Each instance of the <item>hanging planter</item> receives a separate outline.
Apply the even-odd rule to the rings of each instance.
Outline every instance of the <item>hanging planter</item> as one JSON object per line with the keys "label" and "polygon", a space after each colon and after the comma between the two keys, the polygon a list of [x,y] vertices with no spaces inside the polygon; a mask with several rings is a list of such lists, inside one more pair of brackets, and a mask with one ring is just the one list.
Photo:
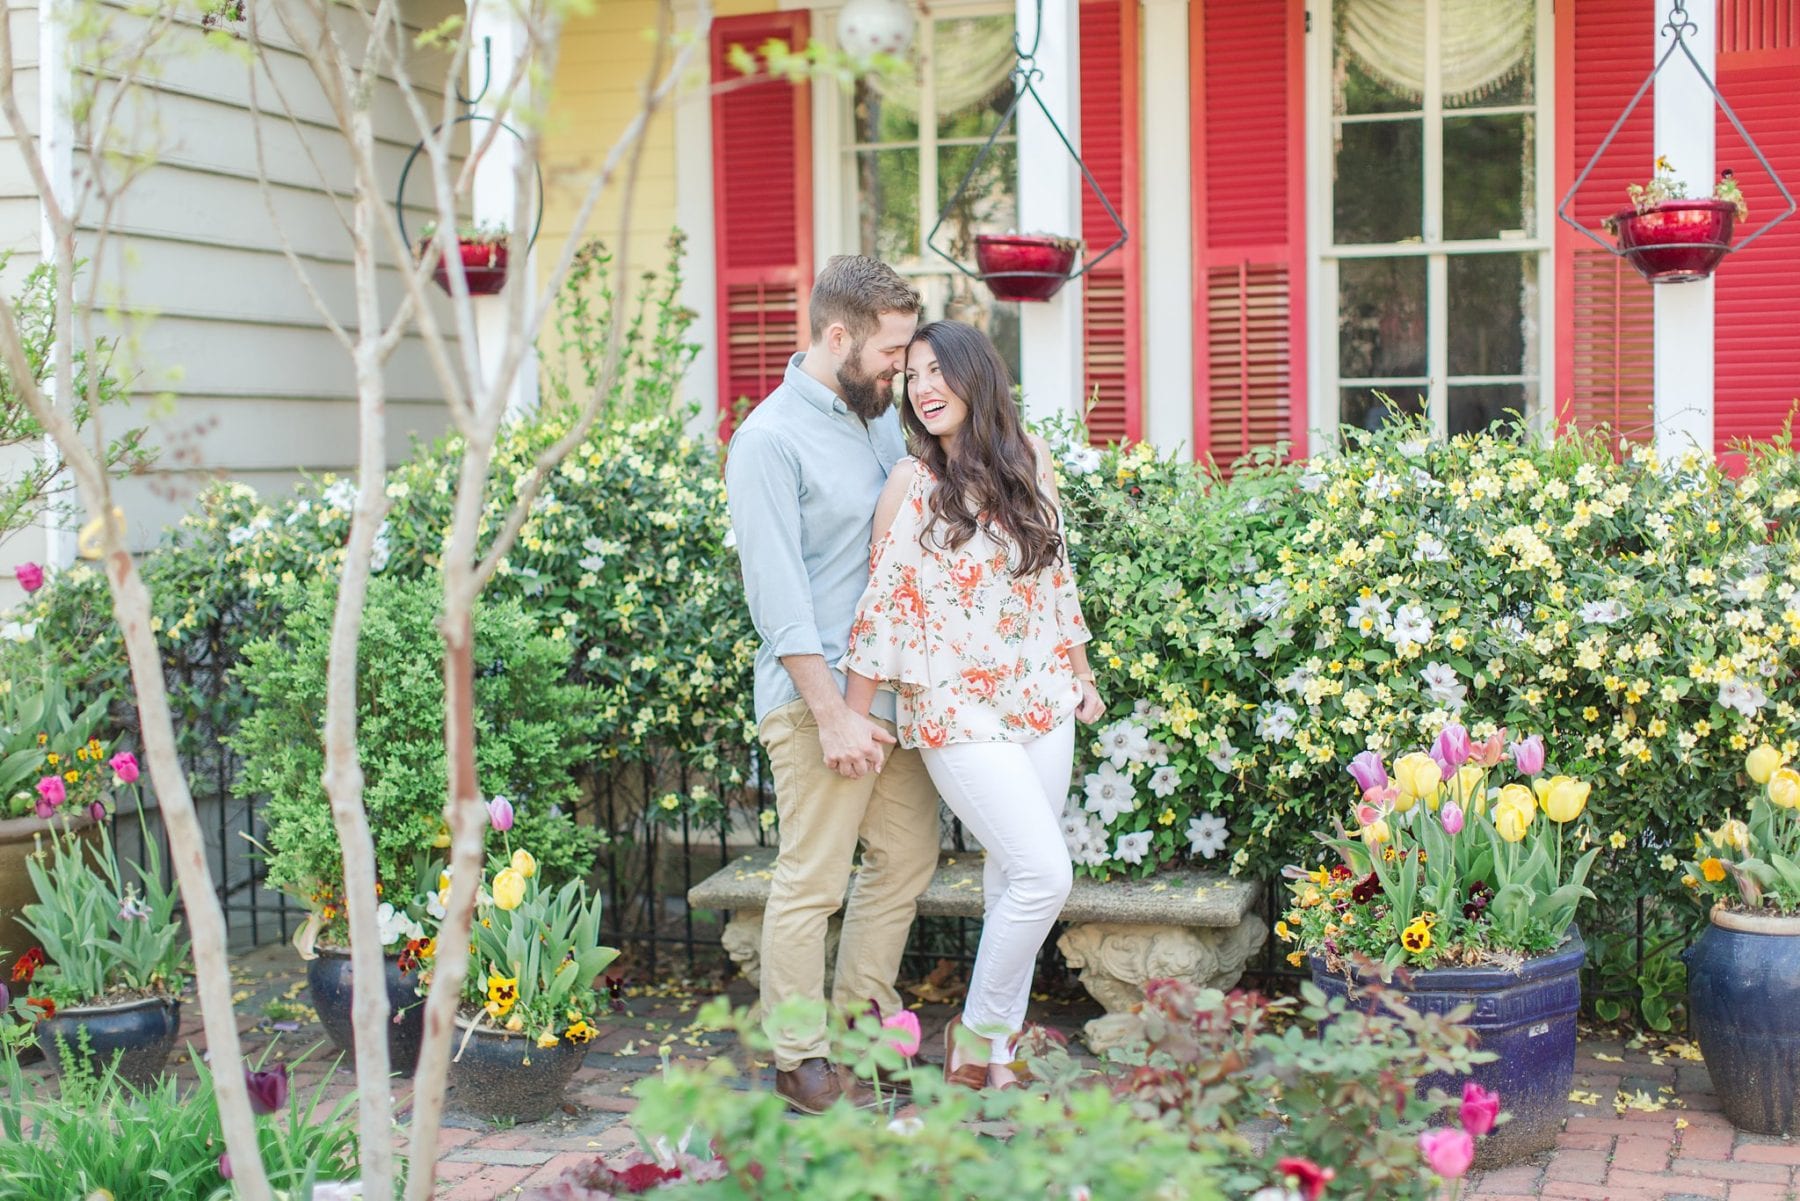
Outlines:
{"label": "hanging planter", "polygon": [[[468,290],[471,295],[491,295],[499,293],[504,287],[508,276],[508,236],[506,230],[485,227],[459,231],[457,242]],[[446,255],[435,266],[432,278],[447,293],[453,293],[449,262]],[[422,259],[435,253],[434,236],[429,227],[423,233],[419,254]]]}
{"label": "hanging planter", "polygon": [[1043,234],[978,234],[975,239],[975,255],[980,279],[988,286],[996,299],[1003,301],[1047,301],[1057,293],[1069,278],[1082,244],[1079,239]]}
{"label": "hanging planter", "polygon": [[1606,228],[1617,235],[1619,251],[1651,284],[1689,282],[1708,278],[1730,249],[1738,209],[1730,202],[1712,199],[1661,201],[1642,211],[1629,207],[1607,219]]}

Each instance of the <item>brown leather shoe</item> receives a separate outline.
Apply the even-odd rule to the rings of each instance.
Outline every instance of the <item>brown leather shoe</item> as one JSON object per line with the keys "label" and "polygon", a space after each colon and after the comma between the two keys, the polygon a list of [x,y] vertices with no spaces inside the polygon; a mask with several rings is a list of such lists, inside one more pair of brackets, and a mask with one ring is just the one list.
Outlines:
{"label": "brown leather shoe", "polygon": [[799,1112],[811,1115],[821,1114],[844,1095],[845,1088],[842,1074],[824,1056],[805,1059],[792,1071],[776,1070],[775,1091],[789,1107]]}
{"label": "brown leather shoe", "polygon": [[902,1095],[910,1096],[910,1086],[907,1082],[890,1078],[886,1073],[876,1072],[876,1080],[879,1084],[879,1096],[875,1090],[874,1083],[860,1076],[848,1065],[839,1065],[838,1069],[843,1085],[844,1094],[856,1108],[867,1108]]}

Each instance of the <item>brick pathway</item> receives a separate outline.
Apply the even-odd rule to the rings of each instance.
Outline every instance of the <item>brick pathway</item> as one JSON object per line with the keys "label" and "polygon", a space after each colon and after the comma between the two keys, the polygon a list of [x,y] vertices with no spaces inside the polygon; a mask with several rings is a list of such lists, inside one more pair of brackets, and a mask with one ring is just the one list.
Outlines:
{"label": "brick pathway", "polygon": [[[1721,1117],[1695,1048],[1677,1037],[1626,1041],[1585,1036],[1579,1048],[1569,1119],[1556,1151],[1532,1162],[1471,1177],[1463,1196],[1470,1201],[1517,1201],[1542,1198],[1600,1201],[1800,1201],[1800,1142],[1737,1133]],[[501,1201],[594,1156],[622,1153],[636,1144],[628,1124],[632,1084],[659,1069],[663,1045],[674,1060],[705,1057],[710,1043],[687,1029],[704,992],[672,988],[661,991],[632,990],[626,1014],[616,1016],[592,1046],[562,1112],[541,1123],[501,1130],[452,1114],[446,1118],[439,1169],[440,1201]],[[236,958],[237,1004],[247,1053],[254,1055],[277,1038],[276,1053],[293,1055],[325,1037],[307,1013],[287,1014],[282,1005],[306,1005],[305,978],[290,948],[276,945]],[[1097,1009],[1072,1003],[1041,1014],[1048,1023],[1072,1032]],[[952,1011],[943,1005],[921,1009],[928,1051]],[[296,1087],[311,1087],[324,1076],[324,1065],[305,1062],[293,1070]],[[199,1012],[191,1004],[184,1016],[184,1038],[200,1043]],[[410,1081],[401,1081],[395,1091],[396,1109],[403,1117],[410,1105]],[[270,1014],[300,1018],[295,1029],[277,1030]],[[751,999],[746,985],[737,981],[727,990],[739,1004]],[[347,1073],[326,1086],[334,1099],[350,1087]],[[175,1070],[192,1077],[185,1063]]]}

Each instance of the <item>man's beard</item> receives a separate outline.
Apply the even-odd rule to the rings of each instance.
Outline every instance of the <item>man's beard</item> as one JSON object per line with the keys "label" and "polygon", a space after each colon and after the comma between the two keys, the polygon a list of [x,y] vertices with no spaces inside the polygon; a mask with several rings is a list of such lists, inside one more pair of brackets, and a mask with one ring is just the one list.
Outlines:
{"label": "man's beard", "polygon": [[[844,364],[837,369],[836,378],[847,408],[866,421],[881,416],[893,402],[892,377],[863,373],[859,366],[862,348],[858,345]],[[889,386],[885,389],[880,386],[885,379]]]}

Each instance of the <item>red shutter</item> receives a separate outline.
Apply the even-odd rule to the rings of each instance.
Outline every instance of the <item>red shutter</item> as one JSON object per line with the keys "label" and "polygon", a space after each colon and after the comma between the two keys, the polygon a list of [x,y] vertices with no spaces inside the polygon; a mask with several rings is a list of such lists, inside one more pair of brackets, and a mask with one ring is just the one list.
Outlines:
{"label": "red shutter", "polygon": [[789,357],[806,342],[805,307],[812,280],[812,201],[810,96],[808,87],[777,80],[719,88],[743,77],[731,61],[733,46],[754,52],[773,38],[800,48],[808,38],[808,13],[789,11],[715,20],[711,31],[714,203],[721,436],[729,437],[738,403],[758,404],[781,380]]}
{"label": "red shutter", "polygon": [[[1140,265],[1139,49],[1137,0],[1083,0],[1080,9],[1080,146],[1083,159],[1131,234],[1130,241],[1083,278],[1085,384],[1088,394],[1087,428],[1095,444],[1139,439],[1142,433],[1140,387]],[[1082,223],[1086,254],[1096,254],[1117,239],[1116,227],[1093,192],[1084,185]]]}
{"label": "red shutter", "polygon": [[[1726,451],[1734,440],[1769,437],[1782,429],[1800,396],[1800,338],[1795,335],[1795,316],[1800,310],[1800,214],[1775,227],[1745,250],[1728,254],[1715,275],[1715,451]],[[1790,191],[1800,189],[1800,102],[1795,93],[1800,76],[1800,0],[1721,0],[1717,68],[1719,88]],[[1750,220],[1739,227],[1740,238],[1781,211],[1781,197],[1732,125],[1720,114],[1717,124],[1716,166],[1735,170],[1750,210]]]}
{"label": "red shutter", "polygon": [[1191,122],[1195,179],[1196,329],[1195,451],[1224,465],[1253,450],[1288,441],[1293,456],[1306,453],[1305,308],[1304,93],[1305,0],[1206,0],[1194,6],[1191,24]]}
{"label": "red shutter", "polygon": [[[1607,428],[1617,437],[1648,440],[1653,432],[1653,289],[1624,261],[1548,215],[1555,228],[1558,324],[1554,382],[1558,425],[1586,429]],[[1565,194],[1654,64],[1655,22],[1645,0],[1585,0],[1557,6],[1557,195]],[[1654,98],[1648,93],[1585,182],[1570,211],[1588,227],[1598,229],[1603,218],[1627,204],[1625,185],[1648,177],[1653,161]]]}

